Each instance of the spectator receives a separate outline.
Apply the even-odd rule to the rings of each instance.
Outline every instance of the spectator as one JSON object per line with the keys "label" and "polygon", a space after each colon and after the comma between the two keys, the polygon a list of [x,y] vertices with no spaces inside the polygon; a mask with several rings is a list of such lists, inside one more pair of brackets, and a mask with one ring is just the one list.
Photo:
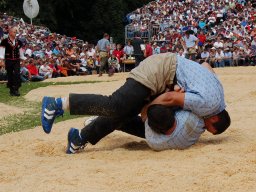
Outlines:
{"label": "spectator", "polygon": [[91,56],[94,60],[96,56],[96,52],[94,48],[93,49],[93,45],[89,45],[88,52],[87,50],[86,54],[89,58]]}
{"label": "spectator", "polygon": [[[74,54],[74,49],[73,49],[71,44],[69,44],[68,47],[65,52],[66,54],[66,55],[70,56]],[[57,55],[58,55],[58,54],[57,53]]]}
{"label": "spectator", "polygon": [[131,57],[134,53],[134,49],[132,45],[131,44],[131,40],[128,40],[127,44],[124,48],[123,50],[125,55],[129,57],[130,55]]}
{"label": "spectator", "polygon": [[7,79],[7,74],[4,66],[4,62],[0,60],[0,81],[6,81]]}
{"label": "spectator", "polygon": [[137,32],[135,33],[135,37],[132,43],[132,45],[134,49],[134,53],[135,61],[136,61],[135,66],[138,66],[143,59],[144,59],[144,55],[143,51],[145,50],[144,41],[141,39],[140,34],[141,33]]}
{"label": "spectator", "polygon": [[153,53],[153,49],[151,43],[148,41],[146,41],[145,44],[144,57],[146,58],[152,55]]}
{"label": "spectator", "polygon": [[97,46],[97,50],[99,53],[101,61],[100,63],[101,65],[100,69],[99,76],[102,76],[104,68],[105,68],[106,71],[110,70],[108,68],[108,57],[110,53],[110,48],[109,35],[106,33],[105,33],[102,39],[98,41]]}
{"label": "spectator", "polygon": [[94,69],[94,62],[95,64],[93,57],[94,56],[89,56],[89,59],[88,57],[86,67],[88,74],[92,74],[92,70]]}
{"label": "spectator", "polygon": [[217,37],[217,40],[214,44],[214,46],[217,50],[219,48],[223,48],[224,46],[223,47],[223,42],[221,41],[221,37]]}
{"label": "spectator", "polygon": [[117,58],[119,63],[121,64],[123,59],[124,54],[121,44],[117,44],[116,47],[116,49],[112,52],[112,56],[113,55]]}
{"label": "spectator", "polygon": [[203,47],[204,44],[206,40],[206,36],[203,31],[200,31],[200,34],[198,36],[198,41],[199,39],[198,45],[199,47]]}
{"label": "spectator", "polygon": [[29,81],[31,77],[31,76],[28,69],[26,67],[27,62],[26,61],[22,61],[21,63],[20,74],[22,83],[23,82],[29,82]]}
{"label": "spectator", "polygon": [[230,50],[228,49],[230,48],[225,48],[224,51],[224,60],[225,66],[233,66],[232,58],[232,54]]}
{"label": "spectator", "polygon": [[157,43],[158,42],[154,42],[153,45],[153,55],[156,54],[160,54],[160,48]]}
{"label": "spectator", "polygon": [[201,54],[200,63],[207,62],[209,62],[210,54],[205,48]]}
{"label": "spectator", "polygon": [[60,55],[61,53],[58,45],[53,49],[52,54],[54,54],[56,56]]}
{"label": "spectator", "polygon": [[108,58],[109,70],[109,76],[112,76],[115,72],[119,72],[120,70],[120,66],[118,58],[117,58],[113,53],[109,59]]}
{"label": "spectator", "polygon": [[81,62],[81,60],[77,59],[77,56],[73,54],[73,56],[72,54],[68,61],[69,63],[69,68],[68,66],[69,70],[69,76],[72,75],[78,75],[79,73],[80,66]]}
{"label": "spectator", "polygon": [[166,53],[170,51],[169,48],[168,44],[166,43],[162,43],[162,47],[160,49],[160,53]]}
{"label": "spectator", "polygon": [[224,67],[225,66],[224,61],[224,54],[221,48],[218,48],[215,55],[215,61],[214,66],[215,68],[220,67]]}
{"label": "spectator", "polygon": [[190,32],[189,30],[185,32],[185,36],[183,38],[183,45],[187,52],[186,57],[187,58],[192,59],[190,60],[195,60],[196,48],[197,45],[199,40],[198,39],[198,38],[191,34],[191,30]]}
{"label": "spectator", "polygon": [[233,55],[232,59],[233,57],[233,64],[234,66],[238,66],[239,65],[240,55],[238,49],[239,48],[234,48]]}
{"label": "spectator", "polygon": [[30,81],[43,81],[45,79],[44,76],[40,76],[38,72],[38,70],[35,64],[33,59],[31,59],[28,61],[28,65],[25,67],[27,68],[29,72],[31,77],[30,76]]}
{"label": "spectator", "polygon": [[53,71],[49,66],[50,63],[46,62],[44,62],[43,65],[40,66],[39,71],[40,76],[43,76],[46,80],[48,78],[52,78]]}

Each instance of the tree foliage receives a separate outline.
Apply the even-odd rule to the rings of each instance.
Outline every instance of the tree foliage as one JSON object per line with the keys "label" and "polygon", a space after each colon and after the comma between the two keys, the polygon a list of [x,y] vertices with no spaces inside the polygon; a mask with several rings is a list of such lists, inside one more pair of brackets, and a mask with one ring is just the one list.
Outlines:
{"label": "tree foliage", "polygon": [[[124,42],[124,35],[125,15],[151,1],[149,0],[77,0],[38,0],[40,7],[40,11],[38,17],[33,20],[34,24],[47,26],[52,31],[70,36],[74,36],[87,41],[95,43],[100,38],[101,38],[104,32],[108,33],[114,38],[115,42]],[[22,17],[25,21],[30,22],[28,18],[25,17],[22,6],[23,4],[23,0],[0,0],[0,11],[5,12],[16,17]]]}

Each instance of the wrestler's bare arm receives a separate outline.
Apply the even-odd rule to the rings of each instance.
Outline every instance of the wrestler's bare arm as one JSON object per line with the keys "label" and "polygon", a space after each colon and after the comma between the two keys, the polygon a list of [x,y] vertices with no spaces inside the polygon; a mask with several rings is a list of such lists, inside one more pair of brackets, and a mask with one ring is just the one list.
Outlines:
{"label": "wrestler's bare arm", "polygon": [[201,66],[206,67],[210,72],[215,73],[213,69],[210,65],[209,63],[205,62],[201,64]]}
{"label": "wrestler's bare arm", "polygon": [[[169,106],[178,106],[182,108],[183,108],[184,104],[185,95],[185,91],[184,88],[180,87],[177,85],[174,86],[174,91],[163,93],[163,94],[159,96],[149,104],[145,106],[144,107],[141,112],[142,121],[143,120],[145,121],[147,117],[147,111],[148,107],[154,104],[159,104]],[[202,64],[201,65],[206,68],[213,73],[215,73],[211,66],[207,63],[205,62]]]}
{"label": "wrestler's bare arm", "polygon": [[159,104],[169,106],[178,106],[183,108],[184,104],[185,94],[184,92],[179,92],[174,91],[170,92],[167,92],[161,95],[151,102],[151,105],[155,104]]}
{"label": "wrestler's bare arm", "polygon": [[145,106],[144,106],[141,112],[141,117],[143,121],[145,121],[147,117],[147,113],[148,107],[155,104],[159,104],[169,106],[178,106],[183,108],[184,104],[185,94],[183,89],[180,89],[180,92],[177,92],[175,91],[163,93],[163,94],[159,96],[155,99],[149,104]]}

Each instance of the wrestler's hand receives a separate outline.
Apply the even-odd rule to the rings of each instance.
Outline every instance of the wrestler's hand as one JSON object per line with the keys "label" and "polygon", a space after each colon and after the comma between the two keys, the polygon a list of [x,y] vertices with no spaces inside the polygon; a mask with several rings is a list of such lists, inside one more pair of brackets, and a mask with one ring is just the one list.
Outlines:
{"label": "wrestler's hand", "polygon": [[185,92],[184,88],[183,88],[176,84],[174,87],[174,91],[177,92],[184,93]]}
{"label": "wrestler's hand", "polygon": [[141,113],[141,118],[143,122],[145,122],[147,118],[147,112],[149,105],[146,105],[142,108]]}

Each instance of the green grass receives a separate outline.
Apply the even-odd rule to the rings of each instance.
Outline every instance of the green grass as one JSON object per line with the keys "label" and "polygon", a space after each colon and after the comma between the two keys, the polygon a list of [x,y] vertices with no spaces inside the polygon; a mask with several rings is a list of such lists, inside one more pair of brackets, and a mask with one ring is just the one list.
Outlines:
{"label": "green grass", "polygon": [[[13,97],[9,95],[9,90],[10,89],[6,88],[6,84],[0,84],[0,103],[2,103],[20,108],[24,109],[24,114],[18,114],[6,117],[1,119],[0,128],[0,135],[11,132],[22,131],[20,130],[30,129],[35,127],[41,125],[40,115],[41,105],[41,101],[37,102],[33,102],[25,100],[24,96],[29,92],[34,89],[36,89],[42,87],[61,85],[83,84],[84,83],[97,83],[101,81],[81,81],[79,82],[60,82],[56,83],[50,82],[37,82],[23,83],[21,89],[20,88],[21,96],[19,97]],[[80,116],[72,116],[68,113],[65,113],[63,118],[61,117],[56,119],[56,122],[58,122],[79,117]]]}

